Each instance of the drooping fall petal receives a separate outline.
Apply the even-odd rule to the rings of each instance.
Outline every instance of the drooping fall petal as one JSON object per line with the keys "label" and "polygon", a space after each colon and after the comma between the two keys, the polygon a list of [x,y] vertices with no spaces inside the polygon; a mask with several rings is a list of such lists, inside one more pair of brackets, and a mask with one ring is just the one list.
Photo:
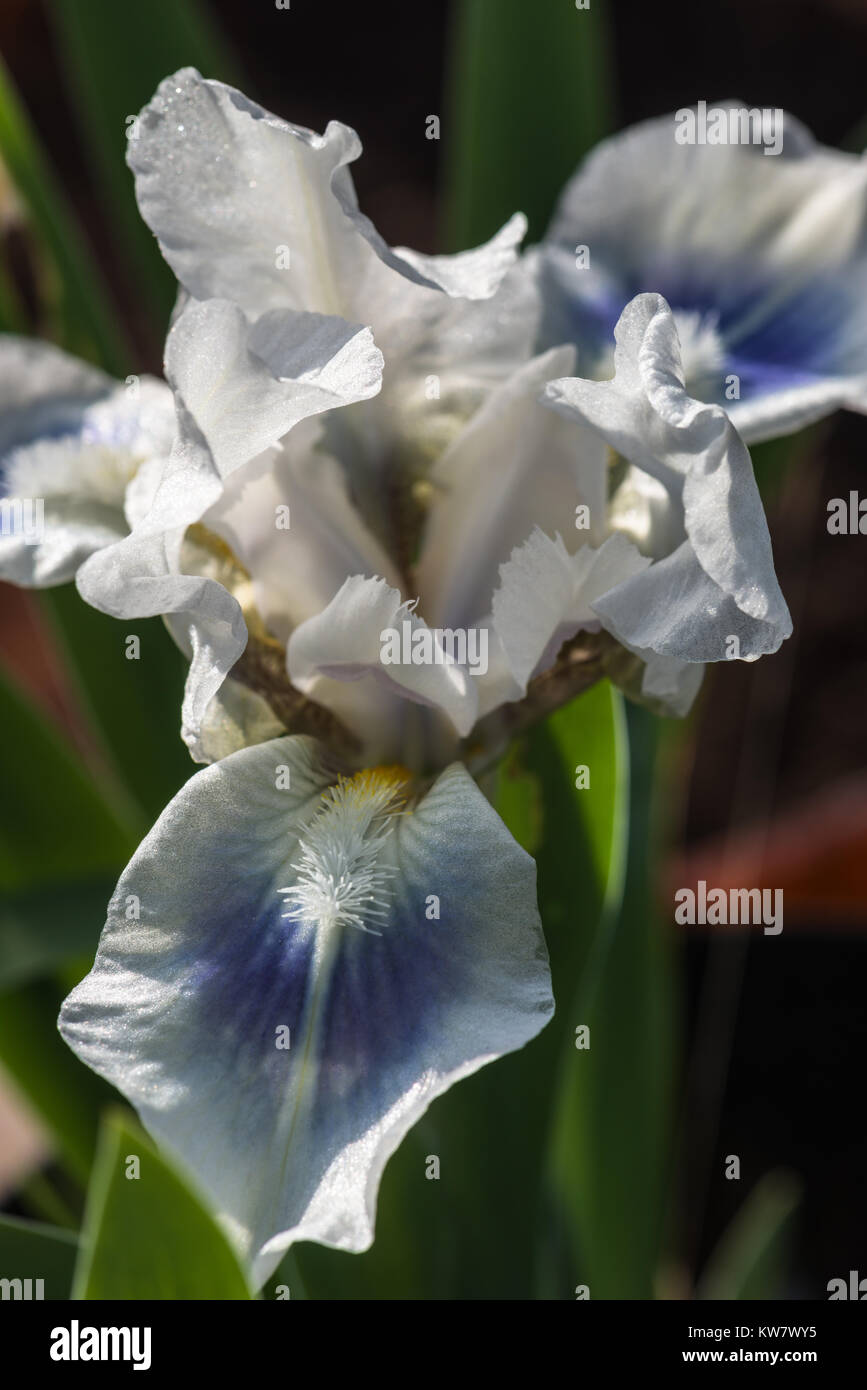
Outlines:
{"label": "drooping fall petal", "polygon": [[356,1252],[372,1243],[378,1183],[389,1156],[434,1098],[462,1077],[535,1037],[553,1012],[548,965],[535,899],[535,869],[461,766],[450,766],[421,801],[406,808],[401,769],[381,769],[333,783],[308,740],[285,738],[244,750],[197,774],[174,799],[136,853],[115,890],[94,968],[63,1004],[60,1031],[75,1053],[127,1095],[154,1136],[174,1153],[208,1195],[262,1283],[292,1241],[310,1239]]}

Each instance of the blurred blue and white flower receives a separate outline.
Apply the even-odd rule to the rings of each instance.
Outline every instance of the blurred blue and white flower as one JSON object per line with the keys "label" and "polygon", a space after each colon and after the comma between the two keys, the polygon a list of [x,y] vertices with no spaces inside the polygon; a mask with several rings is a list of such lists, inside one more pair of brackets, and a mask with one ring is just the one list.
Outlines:
{"label": "blurred blue and white flower", "polygon": [[125,384],[47,344],[3,334],[0,338],[0,504],[32,506],[38,500],[42,520],[41,535],[26,535],[18,527],[4,526],[0,535],[0,577],[23,586],[46,587],[70,581],[83,561],[99,549],[127,535],[136,518],[148,509],[153,489],[171,449],[176,427],[172,393],[164,383],[149,377],[131,377]]}
{"label": "blurred blue and white flower", "polygon": [[672,307],[681,339],[687,387],[697,399],[723,405],[747,443],[790,433],[842,406],[864,412],[867,401],[867,160],[818,145],[801,123],[785,113],[780,157],[766,158],[760,144],[680,144],[674,115],[646,121],[607,141],[593,151],[564,190],[546,239],[531,255],[547,303],[541,344],[576,343],[582,375],[609,376],[614,326],[627,302],[640,292],[659,292]]}

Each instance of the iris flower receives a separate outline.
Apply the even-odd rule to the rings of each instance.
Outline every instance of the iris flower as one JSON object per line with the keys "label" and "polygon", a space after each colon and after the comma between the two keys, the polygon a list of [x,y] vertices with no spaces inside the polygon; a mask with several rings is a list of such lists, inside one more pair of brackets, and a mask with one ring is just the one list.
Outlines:
{"label": "iris flower", "polygon": [[[169,454],[174,436],[175,414],[172,394],[165,383],[149,377],[131,377],[125,384],[49,345],[9,335],[0,335],[0,502],[5,503],[7,520],[0,535],[0,577],[27,587],[48,587],[69,581],[89,555],[127,534],[136,517],[148,509],[150,492]],[[41,507],[40,525],[36,526],[36,503]]]}
{"label": "iris flower", "polygon": [[129,145],[141,209],[179,279],[180,296],[164,359],[177,417],[172,450],[128,534],[99,548],[78,568],[77,585],[89,603],[126,619],[161,613],[190,658],[182,732],[201,769],[169,805],[120,878],[92,971],[63,1004],[60,1031],[77,1054],[130,1098],[147,1126],[200,1183],[261,1284],[294,1240],[310,1239],[357,1252],[372,1242],[379,1180],[387,1159],[432,1100],[457,1080],[536,1036],[554,1009],[532,861],[510,836],[476,782],[513,736],[607,673],[658,704],[684,711],[708,662],[729,657],[732,635],[747,660],[775,649],[791,629],[747,452],[725,412],[687,395],[674,317],[659,295],[640,295],[621,316],[613,381],[578,380],[569,344],[531,355],[540,315],[534,276],[515,254],[524,223],[516,218],[486,248],[449,258],[389,249],[358,211],[346,164],[360,151],[355,134],[333,122],[322,137],[273,117],[233,90],[186,70],[162,84]]}
{"label": "iris flower", "polygon": [[[564,189],[545,242],[532,254],[546,303],[541,343],[575,342],[583,375],[608,376],[615,324],[627,302],[640,292],[660,292],[673,309],[682,345],[687,384],[693,396],[723,405],[748,444],[790,433],[840,407],[867,410],[867,160],[820,145],[793,116],[781,112],[782,152],[769,158],[760,143],[682,144],[675,115],[645,121],[597,146]],[[725,102],[719,110],[739,110],[738,103]]]}

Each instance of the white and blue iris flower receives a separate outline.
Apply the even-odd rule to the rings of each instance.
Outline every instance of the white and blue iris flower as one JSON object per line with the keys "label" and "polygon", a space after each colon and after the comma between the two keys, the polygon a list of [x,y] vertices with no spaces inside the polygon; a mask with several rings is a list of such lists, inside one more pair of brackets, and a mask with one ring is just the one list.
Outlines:
{"label": "white and blue iris flower", "polygon": [[48,587],[70,581],[83,561],[99,549],[127,535],[137,516],[149,506],[150,492],[169,454],[176,429],[172,393],[165,383],[148,377],[130,377],[125,384],[49,345],[9,335],[0,335],[0,501],[4,508],[0,540],[0,578],[28,587]]}
{"label": "white and blue iris flower", "polygon": [[509,736],[610,671],[670,710],[689,708],[707,662],[774,651],[791,631],[747,450],[723,410],[689,396],[674,317],[659,295],[640,295],[621,315],[614,381],[579,380],[570,344],[532,355],[539,317],[534,278],[516,256],[520,219],[480,250],[449,258],[389,250],[358,211],[346,164],[359,153],[355,134],[333,123],[322,137],[274,118],[230,89],[186,71],[163,84],[129,146],[141,206],[182,286],[164,362],[176,409],[176,437],[128,532],[93,551],[76,572],[82,596],[123,619],[160,614],[191,659],[181,725],[200,770],[169,805],[117,884],[93,970],[64,1003],[60,1030],[72,1049],[132,1100],[149,1128],[199,1182],[261,1284],[296,1239],[359,1251],[372,1242],[378,1185],[387,1158],[434,1098],[463,1076],[534,1038],[554,1009],[531,860],[512,839],[471,776],[497,757]]}
{"label": "white and blue iris flower", "polygon": [[[546,303],[541,345],[575,342],[583,375],[609,376],[614,327],[626,303],[641,291],[662,293],[674,312],[682,345],[688,389],[698,399],[723,405],[747,443],[788,434],[840,407],[867,410],[867,160],[820,146],[795,118],[780,112],[782,144],[779,154],[767,156],[763,143],[678,143],[683,130],[674,115],[644,122],[596,147],[566,187],[544,243],[531,253]],[[739,111],[738,103],[722,103],[719,111]]]}
{"label": "white and blue iris flower", "polygon": [[[501,739],[500,713],[547,713],[551,684],[562,701],[581,686],[567,684],[574,645],[606,630],[642,658],[656,699],[689,704],[705,661],[724,658],[727,632],[740,634],[746,657],[775,647],[789,630],[746,451],[723,412],[688,400],[679,381],[676,333],[665,305],[650,295],[629,307],[615,387],[551,376],[569,366],[569,348],[531,361],[497,387],[431,468],[421,520],[398,511],[388,549],[368,531],[351,498],[351,471],[318,447],[323,434],[309,418],[232,473],[218,470],[231,440],[257,438],[244,393],[237,393],[215,325],[238,326],[237,310],[220,301],[193,302],[177,322],[167,357],[174,381],[190,380],[189,350],[201,371],[198,419],[184,406],[178,443],[150,513],[126,540],[91,557],[78,576],[83,593],[115,611],[162,605],[202,633],[192,711],[214,690],[196,733],[200,755],[219,758],[181,790],[135,856],[116,891],[94,969],[63,1006],[61,1032],[74,1051],[131,1099],[149,1128],[199,1180],[261,1282],[293,1241],[306,1238],[357,1251],[372,1240],[377,1186],[386,1159],[433,1098],[457,1079],[535,1036],[553,1008],[532,863],[500,822],[466,769],[488,737]],[[660,561],[643,552],[606,506],[606,439],[660,477],[662,524],[631,525],[650,551],[665,532],[676,548]],[[474,668],[447,649],[447,633],[463,626],[487,636],[488,661]],[[224,696],[241,688],[284,727],[316,735],[271,737]],[[383,636],[405,625],[427,655],[383,663]],[[171,498],[184,525],[200,517],[166,564]],[[567,529],[576,505],[599,509],[591,533]],[[206,348],[186,324],[189,315],[215,317]],[[592,394],[607,387],[616,399],[611,411]],[[292,511],[288,530],[274,525],[283,505]],[[207,389],[212,371],[223,382],[221,395]],[[229,660],[240,631],[244,653]]]}

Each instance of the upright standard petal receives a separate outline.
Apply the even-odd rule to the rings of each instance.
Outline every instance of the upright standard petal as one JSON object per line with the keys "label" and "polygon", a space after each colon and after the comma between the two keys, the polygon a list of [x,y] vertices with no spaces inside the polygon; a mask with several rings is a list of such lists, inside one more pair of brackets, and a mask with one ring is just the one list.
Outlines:
{"label": "upright standard petal", "polygon": [[524,218],[515,217],[488,246],[451,258],[391,250],[359,210],[348,166],[362,152],[359,138],[351,128],[332,120],[322,136],[274,116],[233,89],[186,68],[164,81],[139,117],[136,138],[129,141],[127,157],[134,172],[140,209],[179,280],[197,299],[230,298],[254,318],[270,308],[285,306],[371,323],[385,283],[395,273],[421,287],[470,298],[490,297],[514,260],[516,246],[527,228]]}
{"label": "upright standard petal", "polygon": [[[605,449],[595,434],[552,420],[539,399],[546,381],[574,365],[573,350],[561,347],[531,360],[498,386],[430,472],[433,495],[416,574],[423,608],[428,620],[450,626],[470,627],[488,614],[500,567],[537,526],[547,533],[561,532],[578,542],[602,540],[605,530]],[[577,507],[587,507],[589,525],[579,531],[574,528]]]}
{"label": "upright standard petal", "polygon": [[349,167],[362,151],[355,131],[331,121],[323,136],[277,118],[232,89],[186,69],[164,82],[143,112],[128,150],[141,210],[186,291],[199,299],[230,299],[252,319],[279,308],[338,316],[370,327],[389,364],[381,399],[328,420],[327,447],[352,475],[355,500],[371,529],[377,529],[382,479],[409,455],[421,468],[448,443],[456,427],[476,409],[495,378],[525,360],[537,328],[539,297],[535,279],[518,260],[518,245],[526,230],[526,219],[517,214],[486,246],[452,256],[431,256],[388,247],[358,207]]}
{"label": "upright standard petal", "polygon": [[5,335],[0,336],[0,577],[26,587],[45,587],[68,582],[88,556],[128,534],[126,502],[139,470],[162,465],[170,450],[175,420],[171,392],[165,384],[148,377],[132,377],[122,386],[100,371],[47,344]]}
{"label": "upright standard petal", "polygon": [[548,383],[545,400],[555,409],[593,427],[619,454],[660,481],[682,505],[686,540],[674,552],[595,607],[605,622],[626,644],[688,661],[723,660],[728,637],[737,636],[742,657],[751,658],[776,649],[791,632],[791,621],[774,572],[769,534],[749,454],[724,410],[692,400],[685,391],[677,332],[671,312],[661,295],[639,295],[625,309],[616,328],[615,379],[605,382],[565,379]]}
{"label": "upright standard petal", "polygon": [[379,1181],[389,1156],[436,1096],[489,1061],[522,1046],[540,1031],[553,1011],[547,958],[535,901],[535,870],[461,766],[450,767],[421,801],[407,810],[400,770],[380,769],[332,784],[307,740],[285,738],[242,751],[197,774],[175,798],[137,852],[117,886],[93,969],[62,1006],[60,1031],[78,1056],[127,1095],[156,1139],[172,1151],[209,1196],[261,1284],[293,1241],[313,1240],[349,1251],[365,1250],[372,1242]]}

